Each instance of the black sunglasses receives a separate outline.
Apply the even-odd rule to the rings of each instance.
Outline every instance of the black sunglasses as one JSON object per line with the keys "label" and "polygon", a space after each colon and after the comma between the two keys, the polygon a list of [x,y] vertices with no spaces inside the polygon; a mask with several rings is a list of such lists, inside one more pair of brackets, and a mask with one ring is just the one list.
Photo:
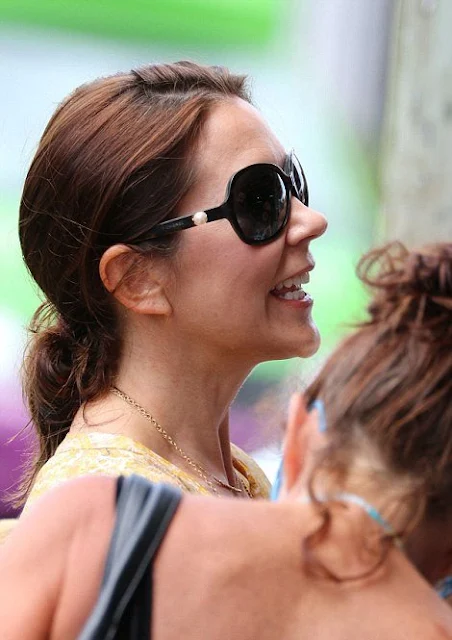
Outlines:
{"label": "black sunglasses", "polygon": [[292,150],[286,159],[284,170],[273,164],[254,164],[240,170],[232,176],[228,184],[224,203],[214,208],[162,222],[155,226],[149,239],[160,237],[216,220],[227,218],[241,240],[250,245],[262,244],[272,241],[282,232],[289,220],[292,194],[307,207],[309,202],[308,187],[300,162]]}

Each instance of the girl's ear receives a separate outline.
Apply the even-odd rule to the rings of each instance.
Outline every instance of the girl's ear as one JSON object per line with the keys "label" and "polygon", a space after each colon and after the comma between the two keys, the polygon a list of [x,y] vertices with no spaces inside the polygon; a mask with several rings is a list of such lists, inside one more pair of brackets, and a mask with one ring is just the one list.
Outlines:
{"label": "girl's ear", "polygon": [[284,450],[283,468],[284,472],[284,481],[283,488],[285,492],[290,491],[298,481],[307,463],[312,447],[316,445],[319,438],[323,438],[320,433],[320,415],[318,409],[307,412],[305,401],[302,394],[298,393],[292,396],[289,407]]}
{"label": "girl's ear", "polygon": [[307,413],[304,399],[302,394],[296,393],[291,398],[289,405],[288,416],[285,439],[283,464],[284,476],[284,486],[285,490],[289,491],[298,479],[302,469],[303,465],[304,454],[302,444],[303,439],[302,436],[303,425],[307,418]]}
{"label": "girl's ear", "polygon": [[131,249],[124,245],[118,244],[108,248],[100,259],[99,272],[102,281],[106,289],[125,307],[138,313],[150,315],[170,315],[172,308],[166,292],[165,270],[161,264],[148,262],[138,266],[139,256]]}

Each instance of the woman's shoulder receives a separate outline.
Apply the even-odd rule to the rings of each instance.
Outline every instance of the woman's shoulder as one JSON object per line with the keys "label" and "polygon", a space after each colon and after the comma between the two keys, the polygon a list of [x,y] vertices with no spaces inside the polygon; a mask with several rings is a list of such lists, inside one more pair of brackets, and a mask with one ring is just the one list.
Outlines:
{"label": "woman's shoulder", "polygon": [[127,476],[134,474],[139,475],[153,482],[163,482],[174,485],[185,492],[207,494],[207,490],[191,476],[140,443],[122,435],[100,432],[68,434],[53,456],[47,461],[38,474],[27,502],[27,508],[50,489],[68,480],[86,475]]}
{"label": "woman's shoulder", "polygon": [[251,496],[254,498],[258,498],[269,499],[271,488],[270,482],[264,472],[253,458],[235,445],[231,443],[231,451],[233,458],[234,467],[248,483]]}

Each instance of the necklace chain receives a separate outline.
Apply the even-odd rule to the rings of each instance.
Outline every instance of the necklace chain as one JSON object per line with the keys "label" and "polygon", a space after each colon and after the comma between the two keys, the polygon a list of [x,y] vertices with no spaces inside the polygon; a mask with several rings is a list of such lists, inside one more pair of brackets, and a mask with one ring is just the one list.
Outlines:
{"label": "necklace chain", "polygon": [[139,404],[132,398],[124,392],[113,386],[110,391],[131,406],[149,422],[151,423],[154,428],[173,448],[178,454],[189,466],[193,468],[214,493],[219,493],[214,483],[236,494],[242,493],[244,488],[249,497],[252,497],[246,486],[236,472],[236,477],[242,486],[242,489],[233,486],[223,481],[207,471],[202,465],[194,460],[184,452],[171,435],[165,431],[158,421],[152,415],[152,414]]}

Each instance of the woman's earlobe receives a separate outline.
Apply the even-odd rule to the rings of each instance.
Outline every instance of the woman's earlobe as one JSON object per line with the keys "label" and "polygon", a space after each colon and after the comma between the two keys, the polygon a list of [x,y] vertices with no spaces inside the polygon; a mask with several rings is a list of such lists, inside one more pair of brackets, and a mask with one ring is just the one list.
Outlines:
{"label": "woman's earlobe", "polygon": [[114,245],[105,251],[100,261],[99,272],[101,279],[105,287],[121,305],[137,313],[149,315],[168,315],[173,311],[165,289],[162,273],[154,265],[143,267],[136,264],[140,258],[130,248],[124,245]]}

